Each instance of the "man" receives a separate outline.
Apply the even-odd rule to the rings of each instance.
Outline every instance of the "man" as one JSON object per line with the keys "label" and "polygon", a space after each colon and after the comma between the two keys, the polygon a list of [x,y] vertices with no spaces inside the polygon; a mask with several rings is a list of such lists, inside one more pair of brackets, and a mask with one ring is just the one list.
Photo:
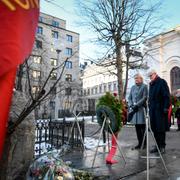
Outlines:
{"label": "man", "polygon": [[148,92],[147,84],[146,86],[143,82],[143,78],[140,74],[136,74],[134,77],[135,81],[135,85],[133,86],[132,86],[128,100],[129,112],[133,112],[133,114],[131,122],[134,124],[135,124],[136,132],[138,141],[138,145],[133,149],[140,149],[140,148],[142,144],[143,139],[145,130],[145,111],[147,98]]}
{"label": "man", "polygon": [[[151,126],[155,138],[158,146],[161,152],[161,153],[165,153],[165,149],[166,143],[165,144],[166,133],[169,129],[168,120],[168,111],[170,104],[170,94],[168,86],[166,81],[158,76],[155,70],[151,70],[148,74],[151,80],[149,90],[149,111]],[[156,147],[149,152],[154,153],[158,152],[158,150],[157,149]]]}

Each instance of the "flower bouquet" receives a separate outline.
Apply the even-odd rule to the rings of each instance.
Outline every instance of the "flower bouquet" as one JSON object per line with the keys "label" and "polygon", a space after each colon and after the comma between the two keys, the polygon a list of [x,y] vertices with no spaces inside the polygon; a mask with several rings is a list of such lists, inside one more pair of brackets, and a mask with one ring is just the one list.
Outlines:
{"label": "flower bouquet", "polygon": [[34,161],[30,167],[28,172],[27,175],[27,180],[74,180],[74,176],[71,168],[66,165],[62,160],[58,158],[58,156],[57,149],[56,151],[52,151],[46,154]]}

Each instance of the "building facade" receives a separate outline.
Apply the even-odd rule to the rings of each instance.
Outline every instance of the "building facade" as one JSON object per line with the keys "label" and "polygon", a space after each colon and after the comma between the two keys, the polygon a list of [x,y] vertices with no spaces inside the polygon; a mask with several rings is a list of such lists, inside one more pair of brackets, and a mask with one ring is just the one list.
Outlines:
{"label": "building facade", "polygon": [[55,82],[60,78],[56,86],[51,93],[48,100],[44,103],[42,103],[40,107],[36,109],[36,118],[43,118],[49,117],[49,113],[52,118],[56,118],[61,117],[68,112],[72,112],[73,106],[80,94],[81,84],[79,75],[80,71],[79,66],[79,34],[75,32],[66,29],[66,21],[49,15],[48,14],[40,13],[39,21],[36,34],[36,38],[32,54],[29,61],[31,66],[32,92],[35,93],[39,91],[42,87],[48,78],[48,84],[44,87],[47,92],[52,88]]}
{"label": "building facade", "polygon": [[95,112],[95,105],[99,98],[107,92],[112,92],[110,93],[117,92],[117,76],[113,74],[113,72],[115,73],[116,71],[115,66],[111,66],[107,67],[97,65],[92,63],[92,64],[87,65],[83,72],[82,78],[83,90],[84,100],[86,101],[85,103],[89,112]]}
{"label": "building facade", "polygon": [[148,65],[151,69],[155,69],[161,77],[165,79],[170,87],[171,93],[175,93],[180,90],[180,26],[177,27],[164,33],[162,33],[147,40],[146,40],[145,44],[147,49],[146,51],[148,51],[146,59]]}

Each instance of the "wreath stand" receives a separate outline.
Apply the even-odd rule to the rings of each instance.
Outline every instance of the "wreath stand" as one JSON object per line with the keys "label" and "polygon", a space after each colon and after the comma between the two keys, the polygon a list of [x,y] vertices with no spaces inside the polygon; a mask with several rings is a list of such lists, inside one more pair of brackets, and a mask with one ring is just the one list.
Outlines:
{"label": "wreath stand", "polygon": [[[141,158],[145,158],[147,162],[147,168],[146,166],[147,172],[147,180],[149,180],[150,163],[150,159],[158,159],[160,158],[162,162],[163,165],[168,177],[169,177],[168,169],[167,168],[164,160],[161,153],[159,148],[158,146],[152,130],[151,128],[149,114],[149,110],[147,106],[147,113],[144,107],[144,113],[146,121],[146,129],[144,134],[143,141],[141,146],[141,150],[142,150],[144,146],[145,139],[146,137],[146,156],[141,156]],[[149,156],[149,133],[148,133],[149,131],[151,135],[156,147],[158,151],[159,157],[157,156]]]}
{"label": "wreath stand", "polygon": [[[103,132],[105,128],[105,127],[109,127],[107,128],[111,131],[110,132],[114,138],[116,142],[117,146],[118,149],[122,156],[125,163],[126,165],[126,160],[124,155],[119,145],[116,137],[113,131],[112,130],[111,126],[110,125],[110,120],[107,116],[106,113],[103,113],[103,118],[104,118],[100,132],[99,139],[98,137],[98,142],[95,153],[92,164],[92,169],[94,166],[95,162],[99,146],[103,133]],[[109,138],[108,139],[109,141]],[[109,142],[108,143],[109,145]]]}
{"label": "wreath stand", "polygon": [[[84,143],[83,137],[81,131],[79,122],[78,117],[80,116],[81,112],[79,112],[76,116],[76,114],[74,111],[73,114],[75,118],[74,122],[73,123],[71,128],[70,133],[72,136],[73,131],[75,127],[75,123],[77,125],[79,136],[80,134],[80,140],[83,147],[83,149],[85,153],[85,155],[86,153],[87,155],[86,150]],[[71,137],[70,135],[67,143],[69,146],[70,142]]]}

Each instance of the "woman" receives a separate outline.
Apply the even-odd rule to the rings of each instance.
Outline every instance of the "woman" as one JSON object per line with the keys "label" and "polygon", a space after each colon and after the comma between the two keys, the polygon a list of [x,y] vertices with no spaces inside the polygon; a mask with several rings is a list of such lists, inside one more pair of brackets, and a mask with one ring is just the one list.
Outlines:
{"label": "woman", "polygon": [[135,81],[135,85],[133,86],[132,86],[128,100],[129,112],[132,111],[134,112],[133,115],[131,122],[134,124],[135,124],[136,132],[138,141],[138,145],[133,149],[140,149],[140,148],[142,144],[143,139],[145,130],[145,111],[147,98],[148,92],[147,84],[146,86],[143,82],[143,78],[140,74],[136,74],[134,77]]}

